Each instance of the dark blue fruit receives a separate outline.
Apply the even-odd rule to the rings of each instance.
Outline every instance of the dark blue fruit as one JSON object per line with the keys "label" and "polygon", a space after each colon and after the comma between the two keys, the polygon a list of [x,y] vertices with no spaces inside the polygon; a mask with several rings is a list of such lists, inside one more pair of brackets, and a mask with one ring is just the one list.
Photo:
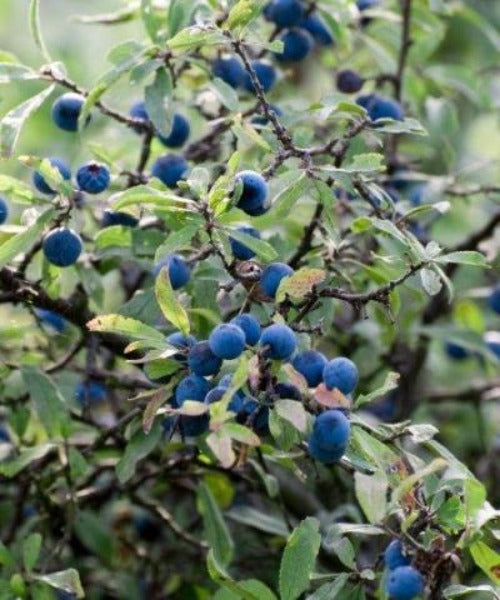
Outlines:
{"label": "dark blue fruit", "polygon": [[82,242],[80,236],[70,228],[60,227],[49,232],[45,237],[42,244],[42,248],[45,256],[50,263],[60,267],[66,267],[75,263],[82,251]]}
{"label": "dark blue fruit", "polygon": [[76,176],[78,186],[83,191],[92,194],[98,194],[104,191],[108,188],[111,179],[109,170],[105,165],[94,162],[90,162],[79,169]]}
{"label": "dark blue fruit", "polygon": [[350,435],[350,423],[341,410],[329,410],[320,414],[315,420],[312,433],[309,439],[309,452],[316,460],[326,463],[332,463],[338,461],[343,455],[347,447]]}
{"label": "dark blue fruit", "polygon": [[186,117],[179,113],[175,113],[173,118],[171,131],[168,136],[164,136],[158,133],[158,137],[162,144],[168,147],[174,148],[181,147],[188,140],[190,133],[190,124]]}
{"label": "dark blue fruit", "polygon": [[[257,79],[264,92],[270,91],[276,82],[276,70],[272,65],[258,60],[251,62],[251,65],[255,73]],[[245,70],[243,81],[243,86],[247,91],[255,93],[255,89],[250,75]]]}
{"label": "dark blue fruit", "polygon": [[416,207],[421,206],[424,202],[425,196],[426,184],[421,183],[423,184],[419,184],[412,186],[409,195],[409,200],[412,205]]}
{"label": "dark blue fruit", "polygon": [[289,399],[297,401],[302,401],[303,399],[302,395],[299,389],[294,385],[290,383],[284,382],[278,382],[274,387],[274,393],[277,394],[280,399]]}
{"label": "dark blue fruit", "polygon": [[177,386],[175,393],[175,407],[181,407],[184,401],[189,400],[203,402],[210,389],[210,384],[203,377],[193,374],[182,379]]}
{"label": "dark blue fruit", "polygon": [[350,69],[346,69],[338,72],[336,82],[338,90],[344,93],[352,94],[358,92],[362,87],[364,83],[364,79],[356,72]]}
{"label": "dark blue fruit", "polygon": [[445,351],[450,358],[460,361],[468,358],[469,354],[468,350],[459,344],[448,340],[445,344]]}
{"label": "dark blue fruit", "polygon": [[323,370],[327,363],[326,357],[320,352],[313,350],[308,350],[299,353],[295,356],[292,362],[294,369],[300,373],[306,380],[309,387],[313,388],[318,386],[323,381]]}
{"label": "dark blue fruit", "polygon": [[0,225],[4,223],[7,219],[8,215],[8,206],[6,201],[4,198],[0,197]]}
{"label": "dark blue fruit", "polygon": [[246,344],[252,346],[256,345],[260,339],[261,331],[260,323],[254,316],[249,313],[243,313],[233,318],[230,323],[239,327],[244,333]]}
{"label": "dark blue fruit", "polygon": [[60,129],[67,131],[74,132],[78,130],[78,119],[85,100],[83,96],[75,93],[70,92],[59,97],[53,104],[51,113],[53,121]]}
{"label": "dark blue fruit", "polygon": [[423,593],[424,589],[424,580],[420,572],[410,566],[401,566],[391,571],[386,583],[386,591],[392,600],[412,600]]}
{"label": "dark blue fruit", "polygon": [[245,70],[239,58],[235,57],[222,57],[215,60],[212,65],[212,75],[221,79],[235,89],[242,85],[245,77]]}
{"label": "dark blue fruit", "polygon": [[[245,245],[232,237],[229,237],[230,246],[234,257],[240,260],[248,260],[254,257],[255,253],[249,248]],[[256,229],[252,227],[240,227],[236,230],[260,240],[260,232]]]}
{"label": "dark blue fruit", "polygon": [[172,356],[172,359],[183,362],[186,361],[188,351],[197,341],[195,337],[191,335],[186,335],[181,332],[175,332],[166,337],[167,343],[178,349],[182,351]]}
{"label": "dark blue fruit", "polygon": [[183,156],[170,154],[158,158],[153,165],[151,172],[153,176],[157,178],[168,187],[174,188],[184,176],[188,169],[188,165]]}
{"label": "dark blue fruit", "polygon": [[272,263],[265,268],[260,279],[260,285],[265,294],[270,297],[274,298],[281,282],[284,278],[292,275],[294,271],[291,267],[284,263],[278,263]]}
{"label": "dark blue fruit", "polygon": [[190,370],[197,375],[202,376],[207,376],[217,374],[222,365],[222,360],[212,352],[208,341],[202,341],[194,344],[189,350],[187,359],[187,363]]}
{"label": "dark blue fruit", "polygon": [[248,398],[243,403],[237,415],[237,421],[243,424],[250,425],[257,435],[264,436],[269,434],[269,407],[260,405],[255,399]]}
{"label": "dark blue fruit", "polygon": [[35,312],[41,321],[43,323],[51,327],[59,333],[63,333],[66,328],[67,323],[63,317],[57,313],[50,310],[40,309],[35,309]]}
{"label": "dark blue fruit", "polygon": [[309,14],[297,23],[298,27],[307,31],[314,39],[317,44],[327,46],[332,45],[335,41],[330,31],[322,19],[318,16],[314,14]]}
{"label": "dark blue fruit", "polygon": [[280,39],[283,43],[283,49],[282,53],[277,53],[276,56],[277,60],[284,62],[298,62],[304,60],[314,47],[314,41],[311,35],[307,31],[299,29],[292,29],[281,35]]}
{"label": "dark blue fruit", "polygon": [[392,99],[380,96],[376,94],[370,94],[368,95],[357,97],[356,103],[364,108],[367,112],[370,119],[374,121],[383,118],[385,119],[404,120],[404,112],[402,106],[396,101]]}
{"label": "dark blue fruit", "polygon": [[357,2],[356,2],[358,10],[363,11],[371,8],[377,5],[378,4],[380,0],[357,0]]}
{"label": "dark blue fruit", "polygon": [[144,100],[139,100],[134,103],[130,109],[129,114],[132,118],[139,119],[145,121],[149,121],[149,116],[146,109]]}
{"label": "dark blue fruit", "polygon": [[277,360],[285,360],[291,357],[296,348],[296,336],[292,329],[285,325],[279,324],[273,324],[265,329],[262,333],[260,341],[260,345],[267,348],[265,352],[265,357]]}
{"label": "dark blue fruit", "polygon": [[[66,162],[62,159],[55,157],[53,157],[48,159],[52,167],[58,170],[61,176],[65,180],[71,180],[71,172],[69,167]],[[33,183],[36,189],[43,194],[53,195],[57,192],[51,189],[43,177],[39,172],[34,172],[33,177]]]}
{"label": "dark blue fruit", "polygon": [[211,333],[208,340],[210,348],[215,355],[221,359],[230,360],[236,358],[241,355],[245,348],[246,339],[243,330],[235,324],[220,324]]}
{"label": "dark blue fruit", "polygon": [[500,314],[500,285],[496,285],[492,290],[490,295],[488,299],[488,304],[491,309],[495,312],[499,314]]}
{"label": "dark blue fruit", "polygon": [[101,223],[102,227],[117,226],[134,227],[138,224],[139,220],[131,214],[124,212],[118,211],[114,211],[107,209],[103,212]]}
{"label": "dark blue fruit", "polygon": [[172,255],[169,255],[156,264],[153,270],[154,276],[158,276],[163,267],[168,268],[168,272],[171,285],[174,290],[179,289],[184,286],[189,282],[191,274],[189,266],[187,264],[181,256],[176,254]]}
{"label": "dark blue fruit", "polygon": [[87,406],[107,401],[108,391],[105,385],[93,380],[84,382],[80,382],[75,389],[75,396],[77,401],[80,406]]}
{"label": "dark blue fruit", "polygon": [[323,372],[323,378],[325,385],[329,390],[336,389],[340,390],[343,394],[350,394],[355,388],[359,379],[359,373],[357,367],[350,359],[343,357],[339,357],[328,362],[325,366]]}
{"label": "dark blue fruit", "polygon": [[242,184],[242,190],[236,206],[251,216],[260,216],[268,210],[266,202],[268,194],[268,185],[264,178],[259,174],[253,171],[243,171],[237,174],[236,179],[236,184]]}
{"label": "dark blue fruit", "polygon": [[485,343],[490,350],[498,358],[500,358],[500,332],[494,331],[490,331],[485,333],[484,338]]}
{"label": "dark blue fruit", "polygon": [[384,554],[384,560],[386,565],[389,570],[393,570],[398,567],[410,565],[410,560],[403,552],[403,546],[400,540],[394,539],[386,548]]}
{"label": "dark blue fruit", "polygon": [[292,27],[298,23],[304,14],[304,7],[300,0],[272,0],[264,9],[264,15],[266,19],[274,23],[281,28],[285,28]]}

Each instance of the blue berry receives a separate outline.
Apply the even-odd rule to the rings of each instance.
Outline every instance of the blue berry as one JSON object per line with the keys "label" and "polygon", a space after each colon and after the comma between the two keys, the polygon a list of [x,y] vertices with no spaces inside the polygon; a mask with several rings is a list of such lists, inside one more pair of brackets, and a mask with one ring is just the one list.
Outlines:
{"label": "blue berry", "polygon": [[363,11],[371,8],[377,5],[378,4],[380,0],[357,0],[357,2],[356,2],[358,10]]}
{"label": "blue berry", "polygon": [[[65,180],[71,180],[71,172],[69,167],[63,159],[53,157],[48,159],[52,167],[58,170],[61,176]],[[36,189],[43,194],[52,195],[56,193],[47,183],[43,177],[38,171],[33,174],[33,183]]]}
{"label": "blue berry", "polygon": [[35,309],[35,313],[43,323],[51,327],[59,333],[63,333],[66,328],[67,323],[63,317],[57,313],[50,310],[40,309]]}
{"label": "blue berry", "polygon": [[412,206],[416,207],[421,206],[424,202],[426,188],[426,184],[418,184],[411,187],[409,195],[409,200]]}
{"label": "blue berry", "polygon": [[239,58],[235,57],[222,57],[215,60],[212,65],[212,72],[214,76],[219,78],[235,89],[241,86],[245,77],[245,70]]}
{"label": "blue berry", "polygon": [[188,120],[181,113],[175,113],[173,117],[172,126],[171,130],[168,136],[164,136],[158,133],[158,137],[162,144],[168,147],[174,148],[181,147],[188,140],[190,133],[190,125]]}
{"label": "blue berry", "polygon": [[167,336],[166,340],[168,344],[182,351],[172,356],[172,359],[182,362],[185,362],[187,357],[187,352],[197,341],[195,337],[191,335],[186,335],[181,332],[175,332]]}
{"label": "blue berry", "polygon": [[236,175],[236,183],[242,183],[242,191],[237,203],[238,208],[251,216],[260,216],[268,210],[266,202],[268,194],[268,185],[264,178],[259,174],[253,171],[242,171]]}
{"label": "blue berry", "polygon": [[369,118],[373,121],[384,118],[385,119],[404,120],[404,112],[400,103],[392,99],[380,96],[376,94],[370,94],[368,95],[357,97],[356,103],[361,106],[367,111]]}
{"label": "blue berry", "polygon": [[424,580],[420,572],[410,566],[401,566],[390,572],[386,585],[386,590],[389,596],[394,600],[412,600],[423,593],[424,589]]}
{"label": "blue berry", "polygon": [[285,360],[289,359],[296,349],[296,336],[292,329],[285,325],[279,324],[274,324],[263,330],[259,345],[268,347],[265,353],[265,357],[277,360]]}
{"label": "blue berry", "polygon": [[389,570],[393,570],[398,567],[410,565],[410,559],[404,555],[403,550],[403,546],[400,540],[394,539],[386,548],[384,554],[384,560],[386,565]]}
{"label": "blue berry", "polygon": [[[265,114],[260,114],[253,117],[251,121],[254,125],[264,126],[268,124],[268,120]],[[273,104],[269,105],[272,113],[274,113],[275,117],[280,117],[284,112],[277,106]]]}
{"label": "blue berry", "polygon": [[[257,79],[264,92],[270,91],[276,82],[276,70],[272,65],[258,60],[251,62],[251,65],[255,73]],[[249,92],[255,93],[255,89],[250,75],[245,70],[243,82],[243,87]]]}
{"label": "blue berry", "polygon": [[284,278],[292,275],[294,271],[291,267],[284,263],[278,263],[272,263],[265,268],[260,279],[260,285],[265,294],[270,297],[274,298],[281,282]]}
{"label": "blue berry", "polygon": [[98,194],[104,191],[108,188],[111,179],[109,170],[105,165],[94,162],[90,162],[79,169],[76,175],[77,183],[80,189],[85,192],[92,194]]}
{"label": "blue berry", "polygon": [[289,399],[301,402],[303,400],[302,395],[299,389],[294,385],[290,383],[286,382],[278,382],[274,387],[274,393],[277,394],[280,399]]}
{"label": "blue berry", "polygon": [[277,60],[284,62],[298,62],[304,60],[312,50],[314,45],[314,41],[310,34],[307,31],[298,29],[287,30],[280,38],[283,43],[283,49],[282,53],[277,53],[276,56]]}
{"label": "blue berry", "polygon": [[70,92],[59,97],[54,103],[52,107],[52,118],[54,122],[60,129],[71,132],[74,132],[78,130],[78,119],[85,100],[82,95]]}
{"label": "blue berry", "polygon": [[[230,246],[234,257],[240,260],[248,260],[254,257],[255,253],[249,248],[245,245],[232,237],[229,237]],[[260,232],[252,227],[240,227],[236,230],[248,235],[257,239],[260,239]]]}
{"label": "blue berry", "polygon": [[469,357],[469,351],[461,345],[451,341],[447,341],[445,344],[445,351],[450,358],[460,361],[465,359]]}
{"label": "blue berry", "polygon": [[312,457],[321,462],[330,463],[338,461],[343,455],[347,447],[350,435],[350,423],[341,410],[329,410],[320,414],[315,420],[312,433],[309,439],[309,451]]}
{"label": "blue berry", "polygon": [[11,442],[11,438],[8,431],[5,427],[4,425],[0,425],[0,443],[7,443]]}
{"label": "blue berry", "polygon": [[203,402],[210,389],[210,385],[206,379],[196,374],[192,374],[183,378],[179,383],[175,391],[175,398],[174,405],[178,408],[187,400]]}
{"label": "blue berry", "polygon": [[7,219],[8,215],[9,212],[7,203],[5,199],[1,197],[0,198],[0,225],[4,223]]}
{"label": "blue berry", "polygon": [[364,83],[364,79],[356,72],[350,69],[346,69],[338,72],[336,82],[338,90],[344,93],[352,94],[358,92],[362,87]]}
{"label": "blue berry", "polygon": [[222,365],[222,360],[212,352],[211,348],[208,341],[202,341],[194,344],[189,350],[187,359],[187,363],[190,370],[197,375],[204,376],[213,375],[219,372]]}
{"label": "blue berry", "polygon": [[344,394],[350,394],[355,388],[359,379],[359,373],[355,364],[347,358],[343,357],[339,357],[328,362],[325,366],[323,372],[323,377],[326,387],[330,390],[335,388],[339,390]]}
{"label": "blue berry", "polygon": [[101,224],[103,228],[117,225],[127,227],[135,227],[139,222],[137,218],[130,214],[125,212],[118,211],[114,211],[106,209],[103,214]]}
{"label": "blue berry", "polygon": [[245,348],[245,334],[241,328],[233,324],[220,324],[211,333],[208,340],[210,348],[215,355],[221,359],[231,360],[241,355]]}
{"label": "blue berry", "polygon": [[304,14],[304,8],[300,0],[273,0],[264,8],[264,15],[266,19],[274,23],[281,28],[285,28],[292,27],[298,23]]}
{"label": "blue berry", "polygon": [[299,353],[295,356],[292,362],[292,366],[306,379],[308,386],[313,388],[318,386],[322,382],[323,376],[323,370],[327,363],[326,357],[320,352],[313,350],[308,350]]}
{"label": "blue berry", "polygon": [[75,263],[80,255],[82,250],[82,242],[80,236],[71,229],[61,227],[53,230],[48,233],[43,240],[42,247],[44,254],[48,261],[57,266],[62,267],[66,267]]}
{"label": "blue berry", "polygon": [[260,322],[250,313],[243,313],[233,318],[230,323],[239,327],[244,333],[246,344],[250,346],[253,346],[257,344],[260,338],[261,332]]}
{"label": "blue berry", "polygon": [[139,100],[134,103],[130,109],[129,114],[132,118],[139,119],[145,121],[149,121],[149,116],[146,109],[144,100]]}
{"label": "blue berry", "polygon": [[174,188],[184,176],[188,169],[188,164],[183,156],[170,154],[158,158],[153,165],[151,172],[153,176],[157,178],[168,187]]}
{"label": "blue berry", "polygon": [[260,405],[255,399],[247,398],[242,404],[238,413],[238,422],[245,424],[251,425],[252,428],[258,435],[263,436],[269,434],[269,407]]}
{"label": "blue berry", "polygon": [[75,396],[77,401],[80,406],[86,406],[101,403],[106,401],[108,397],[108,391],[105,385],[93,380],[84,382],[80,382],[75,389]]}
{"label": "blue berry", "polygon": [[168,268],[168,272],[171,285],[174,290],[180,289],[188,283],[191,275],[189,266],[187,264],[181,256],[175,254],[173,255],[169,255],[156,264],[153,271],[153,275],[157,276],[164,267]]}
{"label": "blue berry", "polygon": [[499,314],[500,314],[500,284],[495,286],[492,290],[488,299],[488,304],[491,309],[495,312]]}
{"label": "blue berry", "polygon": [[330,31],[322,19],[318,16],[314,14],[310,14],[300,20],[297,24],[298,27],[307,31],[314,39],[316,43],[326,46],[334,44],[334,39]]}

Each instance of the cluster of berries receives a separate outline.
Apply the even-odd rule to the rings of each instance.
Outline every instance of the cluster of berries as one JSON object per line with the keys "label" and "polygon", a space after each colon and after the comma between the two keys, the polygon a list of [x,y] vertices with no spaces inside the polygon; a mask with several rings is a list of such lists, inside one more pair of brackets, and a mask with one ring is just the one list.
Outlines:
{"label": "cluster of berries", "polygon": [[384,560],[389,572],[386,582],[386,590],[388,595],[394,600],[412,600],[423,593],[425,585],[424,579],[421,573],[410,564],[411,560],[404,552],[403,546],[400,540],[394,539],[387,547],[384,554]]}

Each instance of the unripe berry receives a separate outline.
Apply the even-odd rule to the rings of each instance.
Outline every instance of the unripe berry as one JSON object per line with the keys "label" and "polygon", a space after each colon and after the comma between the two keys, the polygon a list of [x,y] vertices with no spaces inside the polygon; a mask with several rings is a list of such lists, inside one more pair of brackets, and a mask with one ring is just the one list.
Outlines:
{"label": "unripe berry", "polygon": [[222,360],[212,352],[208,341],[202,341],[194,344],[189,350],[187,359],[187,363],[190,370],[197,375],[202,376],[208,376],[218,373],[222,365]]}
{"label": "unripe berry", "polygon": [[82,250],[82,242],[80,236],[70,228],[60,227],[49,232],[43,240],[42,247],[44,254],[48,261],[57,266],[62,267],[70,266],[76,262]]}
{"label": "unripe berry", "polygon": [[244,333],[246,344],[252,346],[258,343],[261,333],[261,327],[259,322],[251,313],[243,313],[233,318],[230,323],[239,327]]}
{"label": "unripe berry", "polygon": [[8,206],[6,201],[4,198],[0,197],[0,225],[4,223],[7,219],[9,210],[8,211]]}
{"label": "unripe berry", "polygon": [[410,566],[401,566],[390,572],[386,585],[386,590],[391,599],[396,600],[412,600],[424,592],[424,580],[420,572]]}
{"label": "unripe berry", "polygon": [[221,359],[226,359],[228,360],[236,358],[241,355],[245,347],[245,334],[241,328],[233,324],[220,324],[211,333],[209,337],[209,344],[210,348],[215,355]]}
{"label": "unripe berry", "polygon": [[[53,157],[48,159],[52,167],[58,170],[61,176],[65,180],[71,180],[71,172],[69,167],[66,162],[62,159],[55,157]],[[33,184],[37,190],[44,194],[53,195],[57,192],[51,188],[47,183],[43,177],[38,171],[33,174]]]}
{"label": "unripe berry", "polygon": [[292,275],[294,271],[291,267],[284,263],[272,263],[266,267],[263,272],[260,281],[260,285],[265,294],[270,297],[274,298],[281,282],[284,278]]}
{"label": "unripe berry", "polygon": [[170,154],[158,158],[153,165],[151,172],[153,176],[157,178],[168,187],[172,188],[176,186],[179,180],[183,178],[188,169],[188,165],[183,156]]}
{"label": "unripe berry", "polygon": [[236,89],[242,85],[245,77],[245,70],[239,58],[235,57],[220,57],[215,60],[212,65],[212,73],[214,76],[219,78],[232,87]]}
{"label": "unripe berry", "polygon": [[281,35],[280,39],[283,43],[283,49],[282,53],[277,53],[276,56],[277,60],[281,62],[298,62],[304,60],[312,50],[314,45],[314,41],[311,35],[307,31],[299,29],[292,29]]}
{"label": "unripe berry", "polygon": [[189,282],[191,274],[189,266],[187,264],[181,256],[175,254],[173,255],[169,255],[156,264],[153,270],[154,276],[157,276],[164,267],[168,269],[168,273],[172,289],[177,290],[184,286]]}
{"label": "unripe berry", "polygon": [[266,202],[268,194],[268,185],[264,178],[259,174],[253,171],[242,171],[236,175],[236,183],[242,183],[242,191],[237,203],[237,206],[246,213],[252,216],[260,216],[268,210]]}
{"label": "unripe berry", "polygon": [[[248,260],[254,257],[255,253],[249,248],[245,245],[232,237],[229,237],[230,246],[234,257],[240,260]],[[256,229],[252,227],[240,227],[236,230],[260,240],[260,232]]]}
{"label": "unripe berry", "polygon": [[323,381],[323,370],[327,363],[326,357],[320,352],[313,350],[309,350],[298,353],[291,362],[294,369],[304,376],[309,387],[313,388],[318,386]]}
{"label": "unripe berry", "polygon": [[336,388],[346,395],[351,393],[355,388],[359,379],[359,373],[355,364],[347,358],[343,357],[339,357],[328,362],[325,366],[323,372],[323,379],[327,389],[331,390]]}
{"label": "unripe berry", "polygon": [[296,348],[296,336],[292,329],[285,325],[279,324],[274,324],[264,329],[259,344],[264,347],[268,347],[265,352],[265,357],[276,360],[285,360],[291,357]]}
{"label": "unripe berry", "polygon": [[358,92],[362,87],[364,83],[364,79],[356,72],[350,69],[346,69],[338,72],[336,82],[338,90],[344,93],[352,94]]}
{"label": "unripe berry", "polygon": [[78,130],[78,119],[85,99],[82,95],[70,92],[62,95],[53,104],[51,113],[53,121],[60,129],[71,132],[74,132]]}
{"label": "unripe berry", "polygon": [[[276,71],[274,67],[267,63],[255,60],[257,61],[252,61],[251,65],[255,73],[257,79],[264,92],[269,92],[276,82]],[[255,93],[253,82],[248,72],[244,72],[243,87],[249,92]]]}
{"label": "unripe berry", "polygon": [[77,184],[82,191],[92,194],[98,194],[104,191],[108,188],[111,179],[109,170],[105,165],[94,162],[90,162],[79,169],[76,176]]}

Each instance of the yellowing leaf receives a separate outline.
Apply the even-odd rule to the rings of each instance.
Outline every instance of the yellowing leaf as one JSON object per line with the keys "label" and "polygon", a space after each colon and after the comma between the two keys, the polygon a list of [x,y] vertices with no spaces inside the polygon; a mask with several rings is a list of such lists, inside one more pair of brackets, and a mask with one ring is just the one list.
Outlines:
{"label": "yellowing leaf", "polygon": [[325,270],[314,268],[304,267],[295,272],[294,274],[289,277],[284,278],[281,282],[276,294],[276,298],[277,302],[281,302],[285,299],[287,295],[296,300],[302,299],[313,290],[313,288],[324,280],[326,276]]}

